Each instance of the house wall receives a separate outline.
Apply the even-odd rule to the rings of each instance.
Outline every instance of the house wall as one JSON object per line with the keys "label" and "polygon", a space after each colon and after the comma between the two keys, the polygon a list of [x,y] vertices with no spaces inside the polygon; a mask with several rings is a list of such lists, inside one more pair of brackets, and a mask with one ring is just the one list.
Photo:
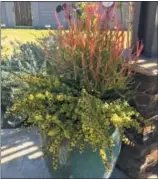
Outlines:
{"label": "house wall", "polygon": [[[56,10],[57,5],[65,3],[76,3],[74,2],[64,2],[66,1],[60,2],[48,2],[40,1],[42,2],[33,1],[35,2],[31,2],[32,16],[32,22],[33,22],[32,26],[35,27],[39,28],[43,28],[47,25],[49,25],[53,28],[55,28],[57,27],[57,23],[54,16],[55,8]],[[3,2],[1,3],[3,7],[1,11],[2,21],[5,25],[6,23],[6,27],[15,27],[15,16],[14,7],[14,3],[10,1],[11,2]],[[125,29],[127,26],[127,21],[126,16],[127,13],[126,2],[123,2],[123,10],[122,14],[123,18],[123,22]],[[63,13],[59,13],[59,18],[62,24],[66,26],[67,24],[64,18],[64,17]],[[118,10],[117,15],[119,21],[121,18],[120,12]]]}
{"label": "house wall", "polygon": [[[57,25],[54,15],[55,9],[56,11],[56,6],[61,3],[61,4],[65,2],[40,2],[38,3],[39,7],[39,26],[51,25],[52,27],[56,28],[57,26]],[[62,22],[63,25],[66,25],[66,21],[64,21],[64,16],[62,12],[60,15],[59,13],[59,17]]]}
{"label": "house wall", "polygon": [[153,57],[157,57],[158,59],[158,39],[157,41],[158,37],[158,7],[157,5],[156,14],[155,23],[154,34],[152,48],[152,55]]}
{"label": "house wall", "polygon": [[15,18],[14,7],[14,3],[12,2],[0,2],[1,4],[0,15],[1,13],[1,24],[5,24],[6,27],[14,27],[15,25]]}
{"label": "house wall", "polygon": [[[38,9],[38,24],[37,22],[36,27],[44,27],[46,25],[50,25],[54,28],[58,27],[57,26],[56,19],[55,21],[54,13],[56,9],[57,5],[65,3],[74,3],[72,2],[36,2],[36,9]],[[123,5],[122,12],[123,24],[124,28],[127,28],[127,18],[126,20],[127,14],[127,4],[128,3],[124,2],[121,4]],[[67,24],[64,18],[64,14],[63,13],[59,13],[58,15],[60,20],[62,24],[66,26]],[[116,14],[117,17],[120,22],[121,20],[121,15],[119,9]],[[132,20],[132,17],[130,17],[130,20]],[[35,2],[31,3],[33,4],[34,3],[35,5]]]}
{"label": "house wall", "polygon": [[7,17],[6,10],[5,2],[1,2],[0,10],[1,14],[0,17],[1,15],[1,24],[5,24],[8,25]]}
{"label": "house wall", "polygon": [[144,1],[142,2],[141,3],[140,17],[139,21],[138,38],[143,41],[144,46],[142,55],[145,57],[150,58],[156,56],[157,50],[156,44],[157,28],[157,22],[156,18],[157,10],[157,3],[155,0],[154,2],[148,1]]}

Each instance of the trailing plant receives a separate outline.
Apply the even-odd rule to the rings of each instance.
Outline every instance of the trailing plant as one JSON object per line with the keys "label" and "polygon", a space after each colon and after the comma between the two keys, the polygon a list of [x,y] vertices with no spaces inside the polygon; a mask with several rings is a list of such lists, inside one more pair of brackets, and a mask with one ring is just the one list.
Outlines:
{"label": "trailing plant", "polygon": [[47,43],[42,43],[45,41],[40,40],[40,46],[45,56],[49,63],[49,69],[46,74],[40,73],[33,73],[27,78],[20,73],[16,76],[22,83],[27,84],[28,88],[22,88],[20,92],[24,91],[22,95],[16,95],[12,106],[6,115],[21,115],[28,119],[28,122],[38,126],[46,135],[49,139],[48,148],[53,155],[53,167],[57,168],[61,144],[62,145],[65,141],[70,151],[77,147],[82,152],[86,145],[90,145],[94,151],[98,150],[104,163],[108,168],[108,159],[106,155],[105,150],[111,151],[114,144],[111,135],[115,129],[119,130],[122,138],[124,141],[124,130],[130,128],[134,128],[140,132],[141,131],[139,122],[136,119],[139,115],[135,109],[129,105],[126,96],[129,92],[128,81],[132,75],[133,65],[138,58],[143,47],[141,43],[137,42],[137,51],[136,55],[129,53],[124,57],[123,55],[125,34],[118,23],[115,14],[118,5],[116,1],[111,11],[107,11],[102,7],[102,3],[89,3],[70,5],[65,4],[57,6],[57,12],[63,11],[69,26],[69,31],[65,30],[61,24],[56,13],[55,14],[56,19],[60,29],[55,34],[49,31],[49,37]]}
{"label": "trailing plant", "polygon": [[67,141],[67,144],[70,151],[74,149],[77,145],[81,152],[83,152],[85,146],[90,145],[94,151],[99,151],[104,164],[108,167],[108,162],[106,156],[103,152],[106,148],[110,152],[114,144],[111,138],[111,131],[112,133],[116,127],[122,135],[126,127],[127,128],[133,127],[140,131],[139,123],[132,117],[136,117],[139,115],[134,108],[130,107],[127,101],[119,99],[105,102],[98,98],[88,93],[87,93],[86,89],[78,90],[74,87],[70,86],[65,83],[63,78],[48,76],[40,76],[35,80],[29,80],[29,89],[25,91],[22,98],[17,98],[8,115],[12,113],[15,115],[17,114],[28,118],[28,122],[37,125],[42,131],[48,135],[50,139],[49,143],[48,148],[53,155],[53,164],[54,168],[57,168],[60,148],[64,141]]}

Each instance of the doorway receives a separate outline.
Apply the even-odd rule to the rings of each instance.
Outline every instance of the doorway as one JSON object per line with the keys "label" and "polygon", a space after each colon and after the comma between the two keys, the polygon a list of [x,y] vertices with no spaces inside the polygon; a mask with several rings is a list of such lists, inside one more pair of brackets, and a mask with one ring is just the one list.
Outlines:
{"label": "doorway", "polygon": [[19,2],[14,2],[15,16],[16,27],[17,26],[32,26],[32,17],[31,6],[31,2],[26,2],[23,1]]}

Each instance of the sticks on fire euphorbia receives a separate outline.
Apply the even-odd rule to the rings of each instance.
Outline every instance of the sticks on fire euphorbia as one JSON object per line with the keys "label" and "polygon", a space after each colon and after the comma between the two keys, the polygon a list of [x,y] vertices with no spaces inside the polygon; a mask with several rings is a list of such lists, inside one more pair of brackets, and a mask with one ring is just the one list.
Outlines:
{"label": "sticks on fire euphorbia", "polygon": [[[125,71],[132,71],[132,63],[128,63],[123,61],[122,52],[124,50],[125,38],[126,33],[122,27],[123,23],[118,21],[116,13],[118,11],[117,7],[118,5],[116,1],[114,5],[110,12],[107,13],[103,7],[101,2],[90,3],[88,2],[81,8],[76,5],[64,5],[64,11],[65,17],[68,23],[69,27],[68,31],[64,30],[64,29],[59,20],[56,13],[55,14],[56,19],[59,26],[59,31],[62,31],[57,35],[57,39],[61,42],[59,46],[60,49],[64,49],[69,55],[69,60],[71,59],[77,67],[75,70],[75,76],[82,71],[83,73],[84,85],[89,87],[90,86],[95,90],[99,90],[104,89],[111,88],[111,80],[113,77],[118,79],[113,81],[115,81],[117,87],[122,85],[122,81],[119,85],[119,82],[122,80],[128,80],[123,77]],[[141,54],[143,47],[143,45],[138,42],[136,56],[131,54],[126,57],[131,61],[132,60],[135,62]],[[80,14],[76,12],[79,10]],[[116,76],[119,76],[120,80]],[[123,82],[126,84],[126,81]],[[129,46],[126,48],[130,48]],[[129,35],[129,33],[126,34]],[[129,39],[129,37],[126,38]]]}

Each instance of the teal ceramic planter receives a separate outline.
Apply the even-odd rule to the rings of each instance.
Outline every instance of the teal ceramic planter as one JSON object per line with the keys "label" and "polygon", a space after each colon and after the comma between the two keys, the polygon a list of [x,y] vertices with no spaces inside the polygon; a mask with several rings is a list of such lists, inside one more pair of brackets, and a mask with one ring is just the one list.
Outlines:
{"label": "teal ceramic planter", "polygon": [[[71,152],[68,152],[66,145],[61,147],[60,156],[59,155],[60,164],[57,170],[53,170],[52,165],[52,159],[51,154],[46,153],[46,162],[47,164],[52,178],[110,178],[111,175],[115,166],[117,160],[120,153],[121,146],[120,135],[119,133],[116,129],[112,134],[112,138],[114,139],[115,143],[115,145],[112,150],[112,157],[110,157],[106,151],[109,162],[111,166],[111,170],[109,171],[105,168],[98,152],[93,152],[90,146],[86,146],[83,153],[81,155],[77,149]],[[44,140],[42,140],[43,145],[45,142],[43,143]]]}

